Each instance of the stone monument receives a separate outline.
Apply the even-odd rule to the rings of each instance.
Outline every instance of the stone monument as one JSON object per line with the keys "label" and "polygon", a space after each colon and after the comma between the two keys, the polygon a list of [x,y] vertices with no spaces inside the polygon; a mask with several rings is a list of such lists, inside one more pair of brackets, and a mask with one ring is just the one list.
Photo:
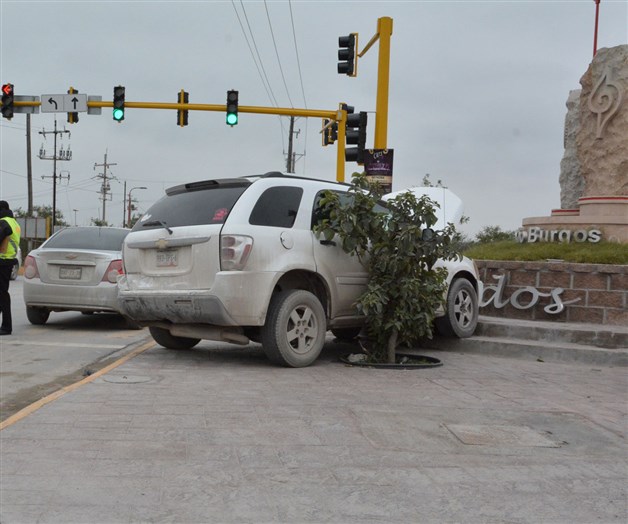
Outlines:
{"label": "stone monument", "polygon": [[521,241],[550,241],[567,240],[596,242],[601,239],[628,243],[628,45],[599,49],[592,62],[580,81],[581,89],[570,92],[567,102],[568,111],[565,121],[565,152],[562,160],[559,180],[561,189],[561,208],[553,210],[550,217],[533,217],[523,219],[523,227],[517,234]]}

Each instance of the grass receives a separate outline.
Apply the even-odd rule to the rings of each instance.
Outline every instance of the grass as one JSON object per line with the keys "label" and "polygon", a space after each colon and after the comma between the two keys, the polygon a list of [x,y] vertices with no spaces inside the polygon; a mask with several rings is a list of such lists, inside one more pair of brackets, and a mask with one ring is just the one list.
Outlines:
{"label": "grass", "polygon": [[607,242],[600,242],[596,244],[588,243],[552,243],[548,242],[532,243],[520,243],[512,241],[504,241],[491,243],[475,244],[462,253],[472,259],[483,260],[534,261],[544,261],[548,259],[559,259],[567,262],[601,264],[628,264],[628,244],[623,244]]}

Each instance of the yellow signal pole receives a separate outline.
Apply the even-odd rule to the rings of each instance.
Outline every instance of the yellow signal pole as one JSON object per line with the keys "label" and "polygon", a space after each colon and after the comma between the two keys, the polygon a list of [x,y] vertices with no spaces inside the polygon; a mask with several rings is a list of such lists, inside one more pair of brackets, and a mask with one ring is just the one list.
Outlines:
{"label": "yellow signal pole", "polygon": [[378,73],[376,108],[376,118],[374,144],[374,149],[387,149],[388,108],[389,86],[390,52],[390,44],[393,27],[393,20],[389,17],[382,17],[378,19],[377,32],[367,44],[365,48],[357,55],[361,57],[368,51],[373,44],[379,40]]}
{"label": "yellow signal pole", "polygon": [[344,182],[345,178],[345,166],[346,128],[347,114],[346,110],[342,109],[342,103],[336,117],[336,120],[338,124],[337,137],[336,144],[337,142],[337,182]]}

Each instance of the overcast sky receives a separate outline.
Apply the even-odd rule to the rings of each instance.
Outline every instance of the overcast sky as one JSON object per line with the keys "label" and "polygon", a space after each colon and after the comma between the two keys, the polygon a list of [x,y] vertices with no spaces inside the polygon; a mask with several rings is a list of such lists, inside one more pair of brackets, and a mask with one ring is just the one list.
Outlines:
{"label": "overcast sky", "polygon": [[[15,95],[61,94],[70,88],[111,101],[114,85],[126,86],[126,101],[175,102],[180,89],[188,90],[191,103],[225,104],[227,89],[238,89],[240,105],[291,107],[333,110],[343,101],[355,106],[357,111],[375,111],[378,46],[374,46],[360,61],[356,79],[336,74],[338,36],[358,32],[360,51],[376,32],[378,17],[392,17],[388,147],[394,149],[393,190],[419,185],[425,174],[444,183],[462,199],[471,222],[462,229],[471,236],[487,224],[515,230],[526,216],[545,216],[560,205],[559,167],[563,152],[563,127],[569,90],[576,89],[592,58],[595,11],[594,0],[562,1],[281,1],[109,2],[1,1],[0,78],[15,85]],[[57,113],[58,127],[72,131],[59,141],[72,150],[72,160],[56,164],[63,177],[57,187],[57,205],[68,222],[87,226],[92,218],[102,218],[100,163],[113,162],[110,201],[106,202],[106,220],[114,225],[122,224],[124,188],[148,187],[132,191],[141,212],[162,196],[165,188],[184,182],[285,170],[289,119],[241,112],[238,126],[228,127],[223,112],[190,112],[188,127],[178,127],[174,110],[127,109],[125,122],[115,123],[108,108],[98,117],[81,112],[79,124],[67,125],[65,114]],[[26,115],[17,113],[12,121],[1,119],[0,196],[16,208],[27,209]],[[336,147],[321,147],[320,118],[296,120],[297,174],[332,180],[336,178]],[[54,137],[37,134],[54,129],[54,113],[32,115],[32,157],[35,205],[52,205],[52,179],[53,162],[37,157],[41,144],[52,155]],[[598,49],[628,43],[628,1],[601,0]],[[367,146],[373,146],[374,114],[370,114]],[[346,163],[347,176],[358,168],[357,164]]]}

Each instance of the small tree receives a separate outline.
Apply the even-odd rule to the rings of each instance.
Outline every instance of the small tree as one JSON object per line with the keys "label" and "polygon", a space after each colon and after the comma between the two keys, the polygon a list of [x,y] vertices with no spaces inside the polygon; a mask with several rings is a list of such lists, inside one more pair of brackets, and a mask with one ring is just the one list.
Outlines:
{"label": "small tree", "polygon": [[[33,206],[33,217],[47,218],[52,217],[52,205],[40,205],[38,206]],[[56,226],[64,226],[66,227],[70,225],[64,220],[64,218],[62,211],[56,208],[55,213],[55,222]],[[27,211],[18,208],[14,210],[14,217],[27,217],[28,215]]]}
{"label": "small tree", "polygon": [[104,220],[97,218],[91,218],[91,224],[95,226],[102,227],[110,227],[110,224],[105,220]]}
{"label": "small tree", "polygon": [[484,226],[476,235],[476,241],[480,243],[489,243],[503,241],[515,241],[515,231],[503,231],[500,226]]}
{"label": "small tree", "polygon": [[386,208],[378,204],[381,194],[380,186],[369,183],[365,175],[354,174],[349,192],[350,198],[342,198],[337,192],[327,191],[321,201],[324,219],[314,228],[317,234],[329,240],[338,235],[344,251],[359,258],[368,270],[369,280],[365,293],[359,297],[356,306],[366,317],[367,332],[373,346],[367,350],[372,361],[394,363],[397,347],[402,344],[410,344],[421,337],[431,337],[435,312],[445,299],[447,270],[433,267],[438,259],[452,259],[458,256],[450,243],[455,230],[451,223],[442,231],[434,232],[431,228],[437,220],[434,210],[435,203],[425,196],[418,198],[411,192],[404,193],[386,202]]}

